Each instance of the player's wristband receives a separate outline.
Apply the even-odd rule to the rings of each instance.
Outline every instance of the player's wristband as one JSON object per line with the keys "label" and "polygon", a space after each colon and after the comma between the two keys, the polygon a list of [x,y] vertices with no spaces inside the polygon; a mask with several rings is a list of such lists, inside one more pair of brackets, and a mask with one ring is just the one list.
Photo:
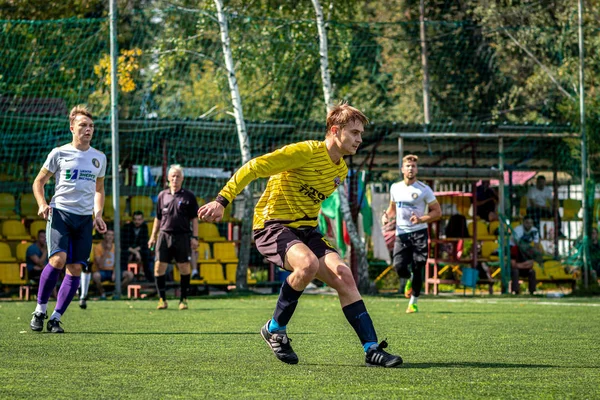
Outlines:
{"label": "player's wristband", "polygon": [[226,206],[230,203],[228,199],[219,194],[216,198],[215,201],[220,204],[224,207],[228,207]]}
{"label": "player's wristband", "polygon": [[198,236],[191,236],[192,239],[194,239],[198,240]]}

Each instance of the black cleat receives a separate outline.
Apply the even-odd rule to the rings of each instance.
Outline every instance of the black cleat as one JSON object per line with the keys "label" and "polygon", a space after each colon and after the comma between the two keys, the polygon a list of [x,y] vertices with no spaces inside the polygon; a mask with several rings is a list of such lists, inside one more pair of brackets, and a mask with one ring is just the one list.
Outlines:
{"label": "black cleat", "polygon": [[34,331],[42,331],[44,326],[44,320],[47,319],[47,314],[38,312],[33,312],[32,315],[33,315],[32,319],[30,323],[30,328]]}
{"label": "black cleat", "polygon": [[371,348],[366,352],[365,356],[365,360],[366,366],[370,367],[377,366],[381,366],[387,368],[392,368],[400,366],[403,362],[401,357],[390,354],[383,350],[389,345],[385,340],[378,345]]}
{"label": "black cleat", "polygon": [[80,298],[79,303],[79,307],[82,309],[87,309],[87,300],[84,296],[83,298]]}
{"label": "black cleat", "polygon": [[270,347],[276,357],[281,361],[290,364],[298,364],[298,357],[291,347],[290,343],[291,341],[285,332],[269,333],[268,328],[270,323],[270,319],[261,329],[260,333],[263,338]]}
{"label": "black cleat", "polygon": [[47,331],[51,333],[64,333],[64,331],[62,327],[60,327],[61,321],[56,319],[50,319],[47,324]]}

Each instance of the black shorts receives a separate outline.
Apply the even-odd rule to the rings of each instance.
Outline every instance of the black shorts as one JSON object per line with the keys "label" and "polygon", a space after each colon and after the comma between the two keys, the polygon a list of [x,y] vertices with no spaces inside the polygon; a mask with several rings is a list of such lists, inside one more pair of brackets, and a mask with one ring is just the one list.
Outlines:
{"label": "black shorts", "polygon": [[156,244],[156,259],[163,263],[170,263],[174,258],[177,263],[183,263],[190,262],[191,258],[191,246],[190,241],[191,237],[190,233],[172,234],[165,232],[160,232]]}
{"label": "black shorts", "polygon": [[290,228],[280,224],[275,223],[267,225],[262,229],[254,230],[254,238],[257,249],[270,262],[284,269],[285,257],[287,252],[292,245],[299,243],[304,243],[315,255],[319,259],[329,253],[338,252],[322,235],[316,227],[296,228]]}
{"label": "black shorts", "polygon": [[46,231],[49,257],[59,252],[65,252],[67,257],[66,264],[79,264],[86,266],[91,253],[92,243],[93,219],[91,215],[84,216],[53,208],[50,213]]}
{"label": "black shorts", "polygon": [[411,271],[408,266],[412,264],[412,272],[414,272],[416,268],[423,268],[426,262],[428,255],[428,233],[426,228],[415,232],[407,233],[396,236],[393,253],[393,264],[398,274],[402,278],[409,278]]}

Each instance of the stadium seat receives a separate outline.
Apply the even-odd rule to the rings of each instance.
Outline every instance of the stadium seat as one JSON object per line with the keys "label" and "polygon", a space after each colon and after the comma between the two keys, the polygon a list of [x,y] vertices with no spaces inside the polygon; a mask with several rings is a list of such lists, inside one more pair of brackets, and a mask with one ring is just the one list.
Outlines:
{"label": "stadium seat", "polygon": [[27,250],[32,243],[30,242],[22,242],[17,245],[16,250],[16,260],[21,263],[26,261],[26,254]]}
{"label": "stadium seat", "polygon": [[20,221],[16,220],[7,220],[2,222],[2,235],[8,240],[28,240],[32,238],[27,232],[24,226]]}
{"label": "stadium seat", "polygon": [[450,216],[455,214],[468,215],[471,207],[471,198],[466,196],[441,195],[436,197],[436,198],[442,209],[442,214],[445,215]]}
{"label": "stadium seat", "polygon": [[222,265],[218,263],[211,264],[210,262],[206,264],[202,264],[200,271],[200,274],[207,283],[207,284],[218,285],[226,285],[230,283],[224,278]]}
{"label": "stadium seat", "polygon": [[218,242],[213,244],[214,252],[214,257],[218,260],[223,263],[238,263],[238,258],[235,246],[235,243],[231,242]]}
{"label": "stadium seat", "polygon": [[519,214],[522,218],[523,217],[526,215],[527,211],[527,207],[528,199],[526,195],[523,195],[520,200]]}
{"label": "stadium seat", "polygon": [[483,241],[481,246],[481,253],[483,258],[493,260],[497,260],[499,257],[496,255],[492,256],[491,254],[495,251],[498,250],[498,245],[499,244],[494,241]]}
{"label": "stadium seat", "polygon": [[497,236],[499,235],[499,230],[500,222],[496,220],[497,221],[492,221],[489,223],[488,232],[490,235]]}
{"label": "stadium seat", "polygon": [[575,221],[580,220],[578,214],[581,208],[582,204],[582,200],[568,199],[563,199],[563,214],[562,221]]}
{"label": "stadium seat", "polygon": [[15,199],[13,195],[9,193],[0,193],[0,219],[15,218],[17,217],[15,210]]}
{"label": "stadium seat", "polygon": [[211,253],[210,244],[206,242],[199,242],[198,251],[197,249],[198,254],[197,261],[199,264],[206,263],[215,263],[217,260],[213,258],[212,257]]}
{"label": "stadium seat", "polygon": [[221,236],[216,225],[212,223],[206,223],[202,222],[204,223],[199,223],[198,231],[198,235],[201,240],[208,242],[217,242],[226,241],[226,238]]}
{"label": "stadium seat", "polygon": [[37,236],[39,231],[41,230],[45,231],[46,229],[47,221],[43,220],[36,220],[31,223],[29,228],[29,232],[31,236],[34,240],[37,240]]}
{"label": "stadium seat", "polygon": [[38,215],[38,211],[39,207],[33,193],[22,193],[20,200],[20,214],[22,218],[31,219],[42,219]]}
{"label": "stadium seat", "polygon": [[133,216],[134,211],[142,211],[145,219],[150,219],[151,216],[155,215],[155,209],[154,204],[149,196],[132,196],[130,200],[130,215]]}
{"label": "stadium seat", "polygon": [[[114,220],[113,196],[109,195],[105,197],[105,203],[104,208],[103,217],[106,221],[110,221]],[[120,196],[119,199],[120,217],[121,221],[125,220],[127,216],[126,209],[127,196]]]}
{"label": "stadium seat", "polygon": [[226,280],[230,282],[228,283],[235,284],[237,278],[236,276],[238,264],[236,263],[229,263],[227,264],[226,265]]}
{"label": "stadium seat", "polygon": [[[151,218],[153,219],[147,218],[149,219],[146,219],[145,218],[148,229],[148,235],[150,236],[152,234],[152,230],[154,225],[154,217]],[[146,218],[145,215],[144,217]]]}
{"label": "stadium seat", "polygon": [[9,245],[7,243],[1,242],[0,243],[0,262],[14,262],[18,260],[13,256],[13,255]]}
{"label": "stadium seat", "polygon": [[2,262],[4,263],[0,263],[0,282],[4,285],[25,285],[28,283],[25,278],[21,273],[21,268],[19,264],[15,262],[11,263],[6,263]]}
{"label": "stadium seat", "polygon": [[[476,221],[477,225],[477,238],[475,238],[479,240],[490,239],[495,239],[496,237],[489,234],[488,231],[488,226],[486,222],[482,220],[478,220]],[[473,222],[469,221],[468,225],[467,223],[468,231],[470,236],[473,237],[473,233],[474,231],[473,226]]]}

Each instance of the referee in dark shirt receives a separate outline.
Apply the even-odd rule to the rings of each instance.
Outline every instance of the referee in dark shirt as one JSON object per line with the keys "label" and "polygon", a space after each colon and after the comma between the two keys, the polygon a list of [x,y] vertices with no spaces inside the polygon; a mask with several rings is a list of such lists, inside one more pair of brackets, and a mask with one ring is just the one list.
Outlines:
{"label": "referee in dark shirt", "polygon": [[192,249],[198,249],[198,221],[197,217],[198,205],[195,195],[191,191],[182,188],[184,176],[182,167],[178,165],[172,165],[169,170],[168,175],[169,188],[159,193],[155,220],[148,244],[150,250],[156,246],[155,276],[157,289],[160,297],[157,309],[167,309],[166,290],[166,279],[165,275],[168,264],[174,259],[179,270],[181,278],[181,289],[179,309],[183,310],[188,309],[187,294],[190,283],[191,266],[190,264]]}

